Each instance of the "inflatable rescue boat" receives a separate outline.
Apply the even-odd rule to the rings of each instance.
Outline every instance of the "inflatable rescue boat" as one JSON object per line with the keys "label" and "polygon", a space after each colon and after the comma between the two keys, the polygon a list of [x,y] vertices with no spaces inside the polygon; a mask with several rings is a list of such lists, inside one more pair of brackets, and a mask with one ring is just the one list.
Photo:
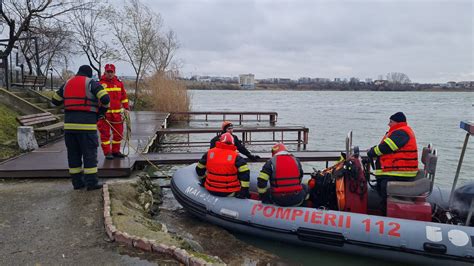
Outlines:
{"label": "inflatable rescue boat", "polygon": [[[473,214],[466,205],[472,209],[474,185],[467,185],[456,190],[451,200],[449,190],[443,190],[434,184],[434,171],[436,164],[436,154],[425,147],[422,160],[425,165],[422,176],[415,181],[397,185],[396,182],[387,188],[387,205],[386,216],[377,215],[376,209],[382,199],[370,185],[370,178],[355,185],[360,189],[350,189],[358,179],[345,175],[346,194],[344,206],[338,201],[336,207],[324,206],[321,202],[314,207],[282,207],[270,204],[263,204],[260,200],[213,196],[199,183],[194,164],[177,170],[171,181],[171,189],[178,202],[189,212],[201,219],[233,231],[300,245],[311,246],[316,248],[406,262],[448,265],[474,263],[474,228],[469,225]],[[251,177],[250,191],[254,193],[257,189],[257,172],[252,172]],[[362,160],[356,159],[353,163],[361,162],[357,171],[361,171]],[[304,176],[306,179],[315,177]],[[458,208],[449,206],[463,206]]]}

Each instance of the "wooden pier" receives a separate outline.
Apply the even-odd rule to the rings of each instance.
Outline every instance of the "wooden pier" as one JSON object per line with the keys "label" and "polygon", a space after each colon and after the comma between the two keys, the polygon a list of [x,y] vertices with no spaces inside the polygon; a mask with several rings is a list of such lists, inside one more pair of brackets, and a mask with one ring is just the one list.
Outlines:
{"label": "wooden pier", "polygon": [[[67,152],[63,139],[56,142],[42,147],[32,152],[23,154],[19,156],[0,163],[0,178],[40,178],[63,177],[69,177],[67,158]],[[129,157],[118,160],[105,160],[101,149],[98,150],[98,165],[100,177],[125,177],[129,176],[135,164],[135,160],[139,155],[135,154],[136,151],[140,153],[144,152],[154,139],[155,133],[159,128],[166,128],[168,123],[169,113],[151,112],[145,111],[143,112],[130,112],[130,118],[132,125],[132,138],[130,142],[135,149],[131,149]]]}
{"label": "wooden pier", "polygon": [[[286,126],[264,127],[255,127],[247,126],[245,127],[234,127],[234,134],[241,133],[241,140],[244,144],[259,145],[271,145],[277,142],[283,142],[286,144],[297,144],[298,150],[302,147],[305,151],[308,141],[309,129],[303,126]],[[209,141],[211,137],[206,141],[197,141],[191,140],[190,136],[193,134],[200,134],[215,135],[222,130],[219,128],[185,128],[181,129],[177,128],[169,128],[167,129],[159,129],[157,132],[157,136],[160,141],[159,145],[162,147],[168,146],[169,147],[183,146],[190,147],[202,147],[209,146]],[[168,142],[163,141],[165,135],[186,135],[186,141]],[[256,139],[251,135],[256,133],[271,133],[272,137],[270,138]],[[291,133],[291,132],[296,134],[293,139],[284,133]]]}
{"label": "wooden pier", "polygon": [[193,112],[175,112],[171,114],[171,119],[174,121],[200,121],[204,122],[217,121],[225,121],[238,122],[239,126],[244,122],[257,122],[268,121],[271,125],[275,125],[277,121],[278,113],[276,112],[257,112],[241,111],[243,112],[235,111],[224,111],[220,112],[216,111],[201,112],[195,111]]}

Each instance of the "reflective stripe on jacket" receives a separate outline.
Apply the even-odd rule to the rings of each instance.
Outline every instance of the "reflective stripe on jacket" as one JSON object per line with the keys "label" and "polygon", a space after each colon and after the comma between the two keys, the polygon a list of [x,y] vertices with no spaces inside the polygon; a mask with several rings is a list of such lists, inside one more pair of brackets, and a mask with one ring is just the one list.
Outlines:
{"label": "reflective stripe on jacket", "polygon": [[[412,129],[408,126],[406,122],[402,122],[392,126],[382,140],[384,142],[388,144],[393,151],[393,153],[387,154],[382,154],[380,157],[380,169],[375,171],[375,175],[385,175],[405,177],[415,177],[418,171],[418,155],[416,138]],[[401,147],[398,147],[390,138],[393,132],[398,130],[402,130],[410,137],[407,143]]]}
{"label": "reflective stripe on jacket", "polygon": [[97,113],[99,105],[98,104],[98,98],[91,92],[90,87],[90,83],[92,79],[84,76],[75,76],[67,81],[64,87],[64,91],[63,95],[64,101],[64,107],[66,111],[80,111],[93,112]]}
{"label": "reflective stripe on jacket", "polygon": [[238,170],[235,163],[238,153],[235,146],[217,142],[215,148],[210,149],[207,154],[207,162],[206,166],[207,170],[207,174],[205,182],[205,188],[209,191],[215,192],[230,193],[239,191],[241,186],[238,177]]}
{"label": "reflective stripe on jacket", "polygon": [[272,174],[270,178],[270,184],[272,188],[272,194],[289,193],[298,192],[304,189],[301,184],[301,175],[298,163],[293,155],[287,153],[283,153],[278,155],[278,154],[271,159],[273,168]]}

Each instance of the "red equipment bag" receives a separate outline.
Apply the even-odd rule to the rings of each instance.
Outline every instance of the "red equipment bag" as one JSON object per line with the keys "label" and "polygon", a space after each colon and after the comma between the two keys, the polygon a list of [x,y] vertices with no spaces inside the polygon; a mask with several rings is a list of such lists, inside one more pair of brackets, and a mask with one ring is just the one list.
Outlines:
{"label": "red equipment bag", "polygon": [[344,202],[339,202],[340,200],[338,198],[338,205],[343,208],[339,210],[343,211],[357,213],[367,214],[368,199],[367,182],[363,169],[362,164],[359,157],[355,157],[351,156],[349,159],[344,162],[344,169],[345,167],[343,184],[344,190]]}

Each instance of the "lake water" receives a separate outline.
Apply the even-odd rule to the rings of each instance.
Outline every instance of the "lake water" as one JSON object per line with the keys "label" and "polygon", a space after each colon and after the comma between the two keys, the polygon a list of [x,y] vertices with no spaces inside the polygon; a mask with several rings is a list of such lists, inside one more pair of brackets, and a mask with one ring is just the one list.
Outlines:
{"label": "lake water", "polygon": [[[320,91],[190,91],[192,106],[192,111],[278,111],[278,120],[277,125],[303,125],[309,128],[309,141],[308,150],[345,150],[345,137],[349,131],[353,130],[353,145],[357,145],[362,149],[367,149],[374,145],[378,144],[388,128],[389,116],[396,112],[402,111],[406,114],[408,123],[416,133],[419,149],[431,142],[437,150],[439,156],[436,177],[437,183],[444,186],[451,184],[455,173],[466,131],[459,129],[460,120],[474,120],[474,93],[468,92],[449,93],[445,92],[374,92],[366,91],[360,92]],[[474,140],[471,139],[465,157],[460,182],[465,182],[469,179],[474,177],[474,153],[473,155]],[[269,147],[256,146],[249,148],[255,150],[269,149]]]}
{"label": "lake water", "polygon": [[[401,110],[406,114],[408,122],[415,132],[420,150],[422,146],[432,143],[437,150],[439,155],[436,176],[436,183],[442,186],[451,186],[456,169],[466,132],[459,128],[459,121],[464,120],[474,120],[474,92],[376,92],[366,91],[360,92],[320,91],[190,91],[193,111],[278,111],[278,125],[304,125],[310,129],[308,150],[343,150],[345,146],[345,137],[349,131],[353,130],[353,144],[365,149],[377,144],[388,129],[389,116]],[[237,236],[252,244],[270,250],[283,257],[296,258],[295,262],[307,265],[315,264],[315,261],[334,264],[364,265],[375,262],[370,259],[326,252],[258,239],[247,236]],[[464,183],[474,179],[474,139],[471,138],[465,158],[459,183]],[[255,151],[270,150],[268,146],[248,147]],[[250,171],[258,171],[260,165],[252,166]]]}

